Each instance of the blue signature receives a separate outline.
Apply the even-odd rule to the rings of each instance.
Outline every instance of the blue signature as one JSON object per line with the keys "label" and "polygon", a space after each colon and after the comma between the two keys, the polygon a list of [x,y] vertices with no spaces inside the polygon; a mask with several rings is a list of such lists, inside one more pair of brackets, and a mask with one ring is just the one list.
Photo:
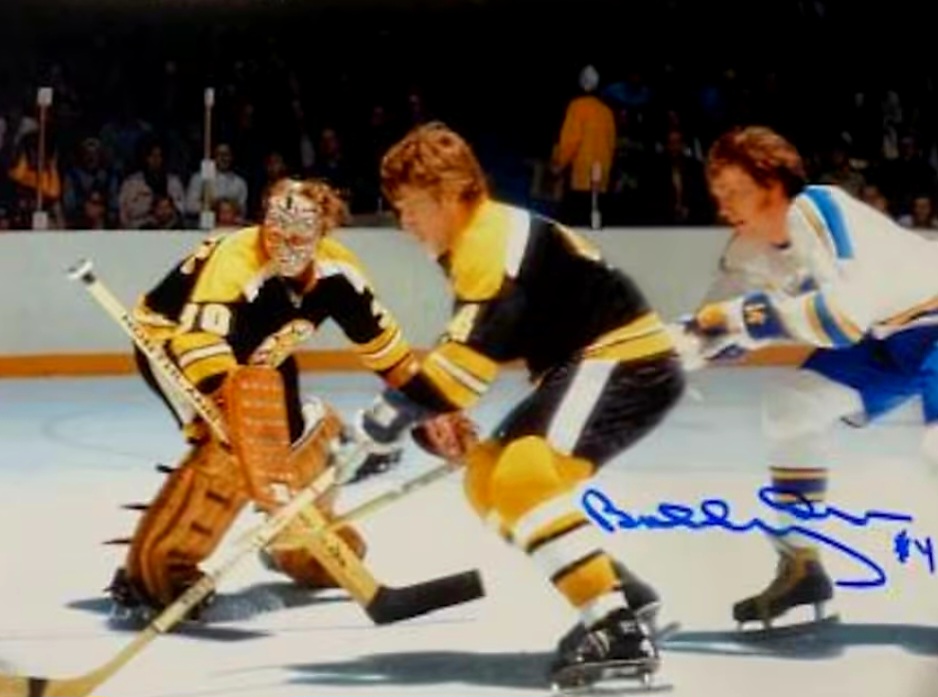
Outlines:
{"label": "blue signature", "polygon": [[[595,488],[589,488],[582,494],[581,503],[585,512],[593,522],[608,533],[618,530],[632,530],[644,528],[650,530],[684,528],[694,531],[717,528],[740,534],[756,530],[778,537],[796,533],[843,554],[864,568],[869,574],[864,578],[836,581],[836,585],[843,587],[864,588],[886,585],[887,576],[883,568],[867,555],[822,532],[801,525],[773,526],[758,518],[742,523],[731,521],[731,507],[726,501],[714,498],[704,499],[696,509],[690,506],[667,502],[659,504],[655,513],[638,515],[619,509],[606,494]],[[825,504],[817,504],[799,496],[796,500],[776,501],[775,494],[792,495],[789,491],[768,485],[758,491],[758,496],[761,502],[773,510],[781,511],[800,521],[820,521],[836,519],[857,527],[866,527],[877,521],[897,523],[913,523],[913,516],[898,512],[871,510],[858,516]],[[905,565],[915,550],[926,558],[931,573],[935,574],[935,557],[931,537],[921,541],[914,538],[904,529],[894,537],[893,551],[899,561]]]}

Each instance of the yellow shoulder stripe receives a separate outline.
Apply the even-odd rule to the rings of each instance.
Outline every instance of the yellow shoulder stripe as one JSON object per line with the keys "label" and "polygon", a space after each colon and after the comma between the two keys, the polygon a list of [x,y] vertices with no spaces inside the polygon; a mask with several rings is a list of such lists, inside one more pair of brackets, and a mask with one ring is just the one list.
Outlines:
{"label": "yellow shoulder stripe", "polygon": [[450,274],[455,295],[460,299],[478,302],[491,299],[498,293],[503,283],[508,240],[512,218],[507,209],[487,200],[482,203],[469,225],[459,236],[453,248]]}
{"label": "yellow shoulder stripe", "polygon": [[193,291],[192,301],[196,303],[213,302],[227,303],[236,301],[242,295],[249,296],[252,290],[259,286],[259,279],[265,272],[265,260],[260,246],[259,227],[251,227],[235,232],[220,242],[203,269]]}

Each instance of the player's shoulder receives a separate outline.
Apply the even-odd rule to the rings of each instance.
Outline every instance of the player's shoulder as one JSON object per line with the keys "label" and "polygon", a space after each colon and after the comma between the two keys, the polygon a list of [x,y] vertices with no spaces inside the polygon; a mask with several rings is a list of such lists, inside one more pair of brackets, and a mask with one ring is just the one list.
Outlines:
{"label": "player's shoulder", "polygon": [[349,282],[360,291],[370,284],[367,272],[359,257],[347,246],[333,236],[327,236],[318,242],[315,258],[316,274],[318,280],[332,279]]}
{"label": "player's shoulder", "polygon": [[196,299],[208,299],[219,301],[232,301],[242,294],[249,295],[251,288],[257,285],[257,279],[264,274],[265,261],[260,244],[260,231],[258,226],[252,226],[206,238],[205,245],[211,251],[199,275],[199,279],[195,289]]}
{"label": "player's shoulder", "polygon": [[891,229],[902,231],[898,224],[873,206],[861,200],[839,186],[831,185],[812,184],[808,186],[794,198],[789,209],[789,222],[796,229],[805,229],[817,234],[830,235],[844,244],[852,232],[858,232],[860,228],[873,227],[879,230]]}
{"label": "player's shoulder", "polygon": [[251,255],[257,256],[256,252],[260,242],[260,226],[254,225],[228,231],[224,231],[217,233],[213,236],[217,241],[218,248],[227,254],[244,256]]}
{"label": "player's shoulder", "polygon": [[506,276],[516,272],[521,263],[526,245],[532,229],[533,215],[527,210],[505,203],[489,199],[482,202],[474,214],[467,227],[458,237],[450,254],[450,274],[456,296],[463,300],[482,301],[492,298],[498,293]]}
{"label": "player's shoulder", "polygon": [[787,218],[790,232],[796,244],[802,236],[808,239],[818,238],[827,244],[831,242],[830,238],[843,244],[847,243],[848,227],[846,211],[850,206],[850,195],[837,186],[818,184],[812,184],[807,186],[792,199]]}

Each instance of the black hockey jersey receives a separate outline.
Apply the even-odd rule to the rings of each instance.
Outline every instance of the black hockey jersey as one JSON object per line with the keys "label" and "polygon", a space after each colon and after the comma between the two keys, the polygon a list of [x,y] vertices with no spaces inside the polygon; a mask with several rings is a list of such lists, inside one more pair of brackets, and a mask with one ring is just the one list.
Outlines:
{"label": "black hockey jersey", "polygon": [[198,389],[209,392],[219,386],[225,374],[239,364],[279,364],[329,318],[336,322],[352,343],[364,366],[394,385],[411,376],[417,364],[395,318],[379,303],[357,258],[335,239],[322,238],[315,254],[315,275],[304,288],[274,274],[260,243],[260,227],[250,227],[225,235],[208,238],[197,250],[172,269],[155,287],[141,298],[135,311],[137,318],[166,341],[167,351]]}
{"label": "black hockey jersey", "polygon": [[489,387],[502,363],[523,360],[535,381],[548,369],[571,360],[594,356],[622,360],[635,360],[670,352],[673,348],[670,336],[638,287],[626,274],[608,265],[596,248],[580,235],[557,222],[488,199],[481,204],[466,229],[459,234],[449,252],[440,260],[453,288],[455,299],[454,316],[439,343],[422,363],[421,372],[402,388],[414,400],[443,411],[467,407]]}

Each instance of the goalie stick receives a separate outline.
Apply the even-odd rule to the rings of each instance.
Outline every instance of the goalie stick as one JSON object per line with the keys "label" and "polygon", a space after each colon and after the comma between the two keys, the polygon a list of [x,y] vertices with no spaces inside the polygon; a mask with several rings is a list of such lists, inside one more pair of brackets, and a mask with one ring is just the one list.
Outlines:
{"label": "goalie stick", "polygon": [[[102,665],[86,673],[68,678],[56,678],[0,673],[0,697],[86,697],[97,687],[109,679],[160,634],[165,633],[183,619],[216,588],[219,582],[250,554],[263,548],[310,505],[335,486],[335,474],[341,463],[329,468],[291,500],[242,537],[224,559],[164,610],[122,650]],[[470,571],[400,588],[379,587],[368,609],[373,620],[380,624],[426,613],[435,609],[476,599],[484,595],[478,571]],[[68,273],[73,280],[81,280],[115,319],[145,352],[165,356],[158,345],[153,344],[116,298],[95,278],[90,261],[84,261]],[[322,520],[316,531],[321,534],[369,514],[400,498],[433,482],[459,467],[457,463],[447,463],[363,504],[328,524]],[[164,362],[175,369],[170,360]]]}
{"label": "goalie stick", "polygon": [[[311,485],[260,525],[256,526],[241,538],[227,557],[150,622],[137,636],[117,654],[99,667],[80,675],[67,678],[50,678],[24,675],[0,674],[0,697],[85,697],[119,671],[160,634],[168,632],[217,587],[219,581],[252,552],[260,550],[297,516],[302,508],[318,498],[334,481],[335,470],[331,467]],[[386,621],[392,621],[405,615],[410,616],[416,606],[422,604],[432,610],[454,602],[440,602],[453,599],[451,589],[459,584],[468,591],[479,583],[475,571],[461,574],[386,592],[380,603]],[[361,518],[457,469],[459,465],[447,463],[401,485],[397,488],[363,503],[327,524],[327,529],[335,529]],[[451,583],[441,585],[440,581],[452,579]],[[474,599],[468,597],[455,603]]]}
{"label": "goalie stick", "polygon": [[[403,587],[392,587],[379,583],[344,541],[331,531],[326,518],[312,504],[297,514],[315,530],[322,531],[308,542],[311,551],[331,575],[351,594],[376,624],[383,624],[424,614],[438,608],[469,601],[484,595],[478,571],[469,571]],[[213,430],[230,442],[229,434],[224,417],[217,405],[197,390],[183,373],[131,315],[97,276],[90,261],[84,259],[69,270],[69,278],[80,281],[107,313],[119,323],[142,351],[155,362],[156,368],[182,392],[199,412],[212,420]],[[402,496],[402,494],[393,495],[371,504],[368,510],[373,511]],[[356,452],[348,453],[346,460],[354,461]],[[333,468],[345,468],[345,463],[336,463]],[[334,480],[327,490],[327,494],[337,484]],[[424,485],[434,478],[418,480]],[[451,471],[445,466],[442,470]]]}

